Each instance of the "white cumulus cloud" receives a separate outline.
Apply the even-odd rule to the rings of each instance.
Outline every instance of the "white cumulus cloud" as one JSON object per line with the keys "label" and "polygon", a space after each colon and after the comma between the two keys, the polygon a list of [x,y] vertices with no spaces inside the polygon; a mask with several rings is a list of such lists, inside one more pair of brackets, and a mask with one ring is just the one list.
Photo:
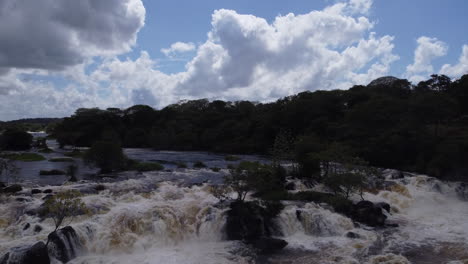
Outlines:
{"label": "white cumulus cloud", "polygon": [[196,45],[195,44],[191,42],[187,43],[183,42],[178,42],[174,43],[168,48],[161,49],[161,52],[167,56],[170,57],[174,57],[176,54],[190,52],[190,51],[194,51],[196,49]]}
{"label": "white cumulus cloud", "polygon": [[459,59],[459,60],[458,64],[454,65],[446,64],[442,66],[440,73],[455,78],[460,77],[463,75],[468,74],[468,45],[464,45],[462,49],[462,53]]}
{"label": "white cumulus cloud", "polygon": [[415,83],[427,79],[428,76],[434,72],[432,61],[436,58],[443,56],[447,54],[448,48],[444,42],[440,41],[436,38],[430,38],[425,36],[421,36],[417,41],[418,45],[415,51],[413,64],[408,65],[406,71],[406,75],[409,79],[411,81]]}

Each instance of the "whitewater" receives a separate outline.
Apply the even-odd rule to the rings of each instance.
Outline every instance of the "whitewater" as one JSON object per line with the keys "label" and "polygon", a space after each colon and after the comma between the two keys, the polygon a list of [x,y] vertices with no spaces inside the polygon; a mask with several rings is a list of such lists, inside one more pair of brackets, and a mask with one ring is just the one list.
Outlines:
{"label": "whitewater", "polygon": [[[98,263],[144,263],[148,264],[163,263],[446,263],[454,264],[468,263],[468,190],[463,183],[447,183],[422,175],[407,174],[402,178],[394,179],[395,172],[388,170],[384,173],[388,182],[392,182],[389,188],[363,194],[365,199],[374,202],[387,202],[392,206],[387,221],[399,227],[373,228],[357,223],[346,217],[335,212],[325,204],[284,201],[285,207],[275,220],[280,230],[276,236],[287,241],[288,245],[279,253],[268,256],[261,256],[248,246],[238,241],[227,241],[224,228],[228,203],[221,201],[212,194],[211,182],[194,184],[192,180],[208,174],[210,179],[222,178],[228,171],[213,172],[207,169],[175,169],[170,171],[143,173],[134,178],[110,182],[82,181],[78,183],[66,183],[60,186],[40,186],[42,190],[51,189],[53,193],[71,189],[78,190],[83,194],[81,198],[89,210],[87,214],[67,219],[67,223],[76,231],[77,239],[67,241],[67,250],[75,252],[76,257],[67,263],[73,264]],[[42,219],[31,212],[40,207],[46,194],[31,194],[31,188],[39,186],[31,185],[16,196],[2,196],[0,203],[0,256],[24,246],[47,240],[47,235],[55,229],[51,219]],[[296,182],[297,189],[306,188]],[[51,263],[62,263],[57,259],[53,259]]]}

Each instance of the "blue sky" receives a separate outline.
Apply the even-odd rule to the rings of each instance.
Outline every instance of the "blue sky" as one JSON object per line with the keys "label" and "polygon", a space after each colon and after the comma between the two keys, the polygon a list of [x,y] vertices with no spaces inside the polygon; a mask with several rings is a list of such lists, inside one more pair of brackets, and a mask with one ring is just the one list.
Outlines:
{"label": "blue sky", "polygon": [[306,90],[346,89],[356,84],[365,84],[378,77],[389,75],[408,79],[416,84],[433,73],[445,74],[455,79],[468,72],[468,15],[468,2],[464,0],[297,0],[293,1],[241,0],[179,0],[169,1],[147,0],[27,0],[20,2],[13,0],[0,0],[0,120],[34,117],[71,115],[79,107],[128,107],[135,104],[149,104],[157,109],[184,99],[207,98],[212,99],[269,101]]}

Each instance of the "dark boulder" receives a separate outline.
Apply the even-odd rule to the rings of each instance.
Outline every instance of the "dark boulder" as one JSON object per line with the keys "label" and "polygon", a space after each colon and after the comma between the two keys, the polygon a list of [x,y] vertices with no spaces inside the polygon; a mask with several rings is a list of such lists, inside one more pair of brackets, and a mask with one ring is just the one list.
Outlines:
{"label": "dark boulder", "polygon": [[23,228],[23,230],[25,230],[29,229],[31,225],[29,224],[31,223],[27,223]]}
{"label": "dark boulder", "polygon": [[16,193],[22,191],[22,186],[18,184],[14,184],[9,186],[8,186],[2,189],[2,192],[7,193]]}
{"label": "dark boulder", "polygon": [[48,239],[49,242],[48,245],[49,254],[64,263],[66,263],[71,260],[75,258],[82,250],[82,246],[80,241],[75,231],[72,227],[68,226],[61,229],[55,231],[49,234]]}
{"label": "dark boulder", "polygon": [[261,205],[257,202],[248,202],[236,201],[231,203],[230,209],[227,213],[226,232],[229,240],[235,240],[254,241],[259,239],[262,237],[269,237],[274,233],[279,231],[273,220],[281,211],[283,208],[282,204],[278,202],[272,202]]}
{"label": "dark boulder", "polygon": [[277,252],[281,250],[289,244],[284,240],[275,238],[267,237],[263,237],[254,241],[253,240],[252,246],[259,251],[260,254],[271,254]]}
{"label": "dark boulder", "polygon": [[359,239],[361,236],[359,234],[349,231],[351,232],[346,233],[346,237],[353,239]]}
{"label": "dark boulder", "polygon": [[41,232],[43,229],[40,225],[35,225],[34,228],[34,232],[37,233]]}
{"label": "dark boulder", "polygon": [[369,201],[361,201],[354,205],[350,217],[355,221],[374,227],[381,226],[385,226],[385,221],[387,217],[382,211],[382,207],[375,204]]}
{"label": "dark boulder", "polygon": [[285,187],[286,190],[295,190],[296,188],[295,184],[294,182],[290,182],[286,184]]}
{"label": "dark boulder", "polygon": [[48,194],[52,193],[54,191],[51,189],[47,189],[43,191],[43,193]]}
{"label": "dark boulder", "polygon": [[385,210],[389,213],[390,213],[391,207],[388,203],[382,202],[378,202],[380,203],[376,203],[375,206],[379,207]]}
{"label": "dark boulder", "polygon": [[2,188],[6,187],[6,184],[4,182],[0,182],[0,188]]}
{"label": "dark boulder", "polygon": [[50,264],[50,260],[47,249],[46,245],[42,242],[38,242],[32,246],[11,248],[11,250],[0,259],[0,264]]}
{"label": "dark boulder", "polygon": [[32,189],[31,192],[31,194],[35,194],[42,193],[42,191],[38,189]]}

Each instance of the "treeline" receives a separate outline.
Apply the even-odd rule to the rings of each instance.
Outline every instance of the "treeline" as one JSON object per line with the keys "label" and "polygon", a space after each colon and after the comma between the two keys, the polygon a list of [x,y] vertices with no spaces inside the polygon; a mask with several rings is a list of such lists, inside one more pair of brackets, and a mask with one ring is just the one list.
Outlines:
{"label": "treeline", "polygon": [[9,129],[17,129],[25,131],[45,131],[50,126],[61,121],[61,119],[59,118],[29,118],[27,119],[23,119],[15,120],[4,122],[0,121],[0,131],[3,131]]}
{"label": "treeline", "polygon": [[455,81],[443,75],[433,75],[429,80],[413,85],[406,80],[389,77],[380,78],[365,86],[355,86],[348,90],[304,92],[269,103],[210,101],[205,99],[182,102],[157,110],[145,105],[137,105],[124,110],[113,108],[105,109],[78,109],[74,115],[65,119],[56,126],[53,133],[61,145],[90,146],[97,141],[108,140],[119,143],[124,147],[149,147],[161,150],[199,150],[230,153],[245,153],[270,154],[276,151],[286,159],[294,159],[300,163],[302,174],[306,173],[316,153],[325,153],[331,148],[342,149],[367,161],[374,166],[426,173],[442,178],[459,179],[468,179],[468,74]]}

